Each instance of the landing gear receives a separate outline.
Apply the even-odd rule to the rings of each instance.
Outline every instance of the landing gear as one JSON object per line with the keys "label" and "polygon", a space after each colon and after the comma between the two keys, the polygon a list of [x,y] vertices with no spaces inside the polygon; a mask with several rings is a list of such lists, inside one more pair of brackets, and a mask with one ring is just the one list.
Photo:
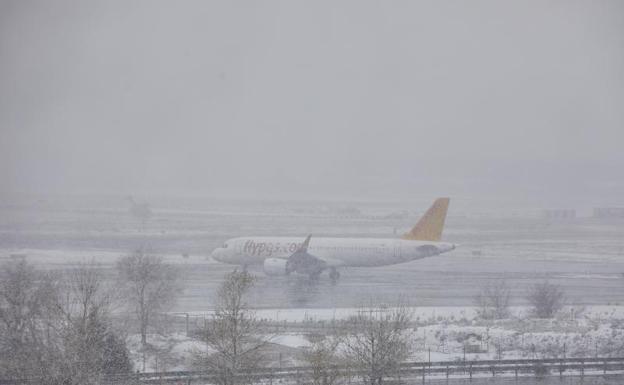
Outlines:
{"label": "landing gear", "polygon": [[320,278],[321,272],[322,271],[316,271],[309,274],[309,276],[310,280],[315,281],[316,281]]}
{"label": "landing gear", "polygon": [[337,282],[340,276],[340,274],[335,267],[333,267],[330,269],[329,276],[330,280],[334,283]]}

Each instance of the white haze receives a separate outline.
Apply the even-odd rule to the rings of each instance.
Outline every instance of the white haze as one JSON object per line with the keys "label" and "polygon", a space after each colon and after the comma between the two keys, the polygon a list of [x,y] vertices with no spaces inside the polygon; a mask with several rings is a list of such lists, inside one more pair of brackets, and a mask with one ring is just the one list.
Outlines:
{"label": "white haze", "polygon": [[0,0],[0,191],[39,193],[139,193],[279,198],[346,197],[356,199],[422,196],[506,196],[549,204],[624,204],[624,2],[618,1],[389,1],[62,1]]}

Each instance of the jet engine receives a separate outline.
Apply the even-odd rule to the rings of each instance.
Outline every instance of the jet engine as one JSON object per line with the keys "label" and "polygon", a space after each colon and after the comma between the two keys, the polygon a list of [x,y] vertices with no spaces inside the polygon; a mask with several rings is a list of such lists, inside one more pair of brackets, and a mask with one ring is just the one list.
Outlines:
{"label": "jet engine", "polygon": [[265,275],[274,276],[287,275],[286,264],[287,266],[287,260],[278,258],[268,258],[264,260],[263,268]]}
{"label": "jet engine", "polygon": [[437,247],[436,247],[432,245],[424,245],[417,248],[421,258],[429,257],[432,256],[440,254],[440,252]]}

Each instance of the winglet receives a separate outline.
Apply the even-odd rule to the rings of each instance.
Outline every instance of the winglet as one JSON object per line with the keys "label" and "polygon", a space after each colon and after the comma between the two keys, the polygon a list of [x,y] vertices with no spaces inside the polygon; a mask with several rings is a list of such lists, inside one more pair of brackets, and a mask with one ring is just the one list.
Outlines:
{"label": "winglet", "polygon": [[413,228],[407,233],[402,236],[402,239],[409,240],[438,241],[441,239],[450,199],[448,198],[438,198]]}
{"label": "winglet", "polygon": [[309,243],[311,238],[311,234],[309,235],[308,235],[297,251],[307,251]]}

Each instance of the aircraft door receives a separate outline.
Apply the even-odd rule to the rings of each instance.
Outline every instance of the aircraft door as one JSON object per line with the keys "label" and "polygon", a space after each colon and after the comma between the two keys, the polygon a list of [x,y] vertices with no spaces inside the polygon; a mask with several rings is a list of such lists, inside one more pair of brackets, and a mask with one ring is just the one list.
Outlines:
{"label": "aircraft door", "polygon": [[401,260],[402,257],[401,252],[401,246],[399,242],[395,242],[393,246],[393,255],[395,260]]}

